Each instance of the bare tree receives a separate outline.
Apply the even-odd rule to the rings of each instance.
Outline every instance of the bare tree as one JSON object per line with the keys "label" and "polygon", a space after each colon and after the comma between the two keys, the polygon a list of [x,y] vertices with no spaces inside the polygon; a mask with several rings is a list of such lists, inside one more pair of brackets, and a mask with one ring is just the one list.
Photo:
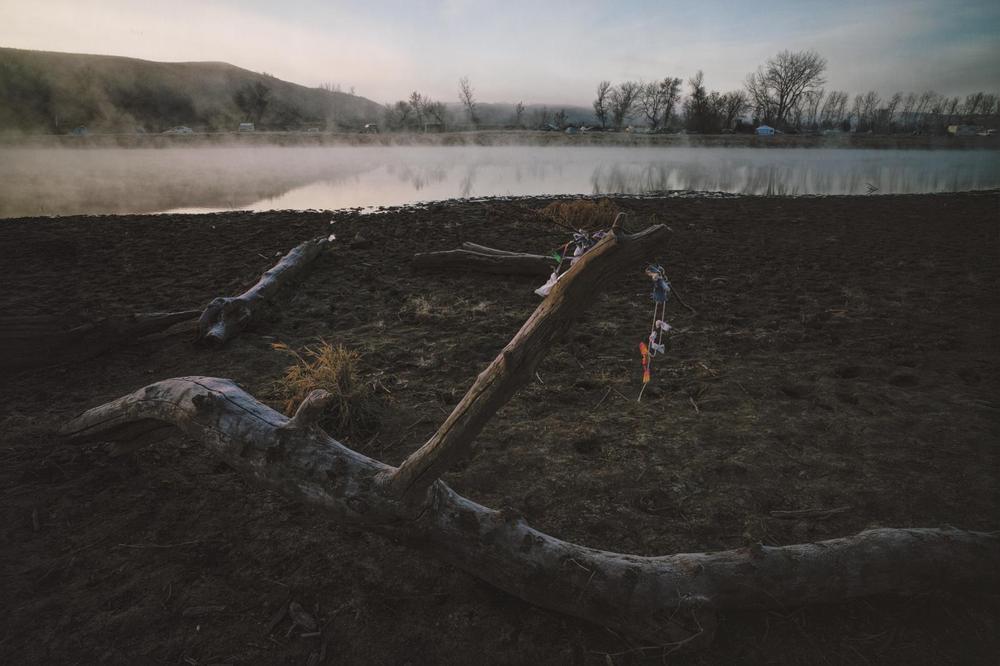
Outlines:
{"label": "bare tree", "polygon": [[604,80],[599,83],[597,89],[597,96],[593,104],[595,115],[601,123],[602,128],[606,128],[607,119],[609,111],[609,102],[608,97],[612,86],[610,81]]}
{"label": "bare tree", "polygon": [[790,110],[799,104],[800,100],[807,92],[821,87],[825,81],[823,74],[826,68],[826,60],[814,51],[791,52],[786,50],[781,52],[756,71],[748,75],[746,82],[746,89],[764,120],[777,125],[783,125]]}
{"label": "bare tree", "polygon": [[962,109],[965,122],[973,122],[975,117],[984,112],[985,103],[988,97],[985,92],[980,91],[966,96]]}
{"label": "bare tree", "polygon": [[632,81],[626,81],[621,84],[611,89],[609,93],[610,110],[613,124],[616,128],[620,129],[627,118],[631,117],[634,112],[640,91],[642,87],[640,83]]}
{"label": "bare tree", "polygon": [[568,115],[564,109],[560,109],[554,114],[553,121],[556,126],[560,129],[565,129],[568,124]]}
{"label": "bare tree", "polygon": [[476,111],[476,103],[474,95],[474,90],[470,82],[468,77],[462,77],[459,81],[459,98],[460,102],[465,109],[468,120],[473,127],[478,127],[479,120]]}
{"label": "bare tree", "polygon": [[722,111],[721,115],[724,129],[730,129],[734,126],[736,119],[744,114],[750,108],[750,99],[746,92],[741,90],[726,92],[722,97]]}
{"label": "bare tree", "polygon": [[822,89],[809,91],[805,96],[804,108],[805,114],[805,122],[811,130],[818,128],[820,120],[820,114],[819,110],[826,92]]}
{"label": "bare tree", "polygon": [[437,101],[432,101],[429,97],[424,97],[423,109],[425,118],[425,122],[424,129],[427,130],[427,123],[434,123],[442,130],[446,129],[447,114],[447,110],[443,102]]}
{"label": "bare tree", "polygon": [[698,132],[704,133],[712,131],[714,124],[712,110],[713,102],[705,89],[703,72],[699,70],[688,82],[690,89],[689,96],[685,104],[686,121],[688,129]]}
{"label": "bare tree", "polygon": [[416,123],[418,129],[422,129],[425,123],[424,100],[421,94],[416,91],[413,91],[409,99],[409,104],[412,110]]}
{"label": "bare tree", "polygon": [[641,86],[637,102],[638,108],[646,118],[650,126],[654,131],[668,123],[680,94],[681,78],[666,77],[662,81],[654,82]]}
{"label": "bare tree", "polygon": [[824,105],[822,115],[822,124],[828,127],[838,127],[842,126],[846,119],[846,112],[848,100],[848,93],[845,91],[831,91],[827,97],[827,101]]}
{"label": "bare tree", "polygon": [[903,99],[903,92],[896,92],[888,101],[885,107],[879,111],[879,131],[886,133],[892,133],[895,126],[896,112]]}
{"label": "bare tree", "polygon": [[514,123],[516,127],[521,128],[524,114],[525,110],[525,107],[522,101],[520,101],[514,105]]}

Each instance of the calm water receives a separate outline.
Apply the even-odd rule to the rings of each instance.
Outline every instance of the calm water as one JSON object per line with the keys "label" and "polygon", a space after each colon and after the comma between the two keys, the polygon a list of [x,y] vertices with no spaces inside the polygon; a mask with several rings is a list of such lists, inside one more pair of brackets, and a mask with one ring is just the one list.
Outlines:
{"label": "calm water", "polygon": [[0,149],[0,217],[108,213],[203,212],[242,209],[254,210],[363,207],[469,197],[559,194],[647,193],[671,190],[692,190],[750,194],[866,194],[871,184],[881,193],[915,193],[1000,188],[1000,150],[951,151],[830,149],[571,147],[400,147],[217,147],[149,149]]}

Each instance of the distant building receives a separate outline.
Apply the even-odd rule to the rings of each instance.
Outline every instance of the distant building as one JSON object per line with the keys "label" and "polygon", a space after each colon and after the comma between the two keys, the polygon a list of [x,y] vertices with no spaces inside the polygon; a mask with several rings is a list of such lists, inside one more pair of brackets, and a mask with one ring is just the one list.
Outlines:
{"label": "distant building", "polygon": [[961,136],[973,136],[978,134],[983,129],[979,127],[971,125],[950,125],[947,129],[948,135]]}
{"label": "distant building", "polygon": [[775,132],[774,128],[766,125],[761,125],[756,128],[755,133],[760,136],[774,136]]}

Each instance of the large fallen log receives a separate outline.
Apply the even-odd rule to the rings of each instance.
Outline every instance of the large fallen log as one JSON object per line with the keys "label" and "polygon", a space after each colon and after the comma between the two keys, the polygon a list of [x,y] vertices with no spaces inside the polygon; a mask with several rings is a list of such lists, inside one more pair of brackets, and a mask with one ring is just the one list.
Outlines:
{"label": "large fallen log", "polygon": [[911,594],[938,587],[971,586],[983,587],[1000,585],[1000,535],[949,529],[875,529],[821,543],[646,557],[603,551],[563,541],[535,530],[516,514],[488,509],[457,494],[440,480],[433,483],[424,504],[415,506],[378,491],[376,479],[394,469],[343,446],[313,426],[292,420],[261,404],[229,380],[201,377],[164,380],[82,414],[61,430],[75,441],[143,441],[144,436],[162,437],[161,428],[175,426],[250,479],[322,510],[337,522],[355,525],[410,543],[530,603],[607,626],[653,644],[708,641],[712,636],[715,610],[790,607],[886,593]]}
{"label": "large fallen log", "polygon": [[301,276],[330,243],[328,237],[320,237],[300,244],[287,253],[277,264],[265,272],[255,285],[237,297],[217,297],[211,301],[201,315],[199,322],[198,341],[213,346],[221,346],[238,335],[249,325],[263,303],[273,297],[280,289]]}
{"label": "large fallen log", "polygon": [[932,529],[878,529],[820,543],[773,547],[760,545],[738,550],[645,557],[598,550],[560,540],[533,529],[516,512],[491,510],[456,494],[439,477],[455,460],[468,453],[479,430],[529,376],[555,336],[578,316],[610,274],[650,252],[665,232],[657,226],[632,237],[612,231],[568,271],[499,356],[482,374],[435,435],[396,469],[346,448],[315,426],[328,396],[314,391],[291,420],[263,405],[228,380],[200,377],[164,380],[86,412],[63,427],[63,433],[75,441],[108,440],[140,444],[163,436],[164,428],[177,427],[248,478],[324,510],[337,522],[353,524],[410,543],[528,602],[604,625],[654,644],[691,647],[711,640],[717,610],[804,605],[885,593],[909,594],[940,586],[1000,584],[1000,534]]}
{"label": "large fallen log", "polygon": [[26,315],[0,317],[0,369],[14,370],[53,365],[90,358],[137,341],[142,337],[164,331],[181,322],[193,320],[200,315],[198,310],[164,313],[138,313],[113,316],[91,321],[44,315],[36,316]]}
{"label": "large fallen log", "polygon": [[411,264],[414,269],[427,271],[466,272],[474,272],[505,275],[520,275],[547,278],[555,266],[552,258],[541,255],[506,251],[467,242],[459,249],[415,254]]}

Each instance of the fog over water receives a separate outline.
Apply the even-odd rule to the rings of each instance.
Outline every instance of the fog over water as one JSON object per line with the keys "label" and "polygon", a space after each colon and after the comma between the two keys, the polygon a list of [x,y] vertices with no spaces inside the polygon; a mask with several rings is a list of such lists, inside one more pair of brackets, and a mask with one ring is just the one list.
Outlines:
{"label": "fog over water", "polygon": [[186,147],[155,149],[87,148],[0,148],[0,217],[47,215],[221,211],[225,210],[328,209],[394,205],[465,197],[615,193],[642,194],[672,190],[717,191],[744,194],[866,194],[871,183],[881,193],[920,193],[1000,188],[1000,150],[879,150],[857,149],[629,147],[427,146],[344,147]]}

